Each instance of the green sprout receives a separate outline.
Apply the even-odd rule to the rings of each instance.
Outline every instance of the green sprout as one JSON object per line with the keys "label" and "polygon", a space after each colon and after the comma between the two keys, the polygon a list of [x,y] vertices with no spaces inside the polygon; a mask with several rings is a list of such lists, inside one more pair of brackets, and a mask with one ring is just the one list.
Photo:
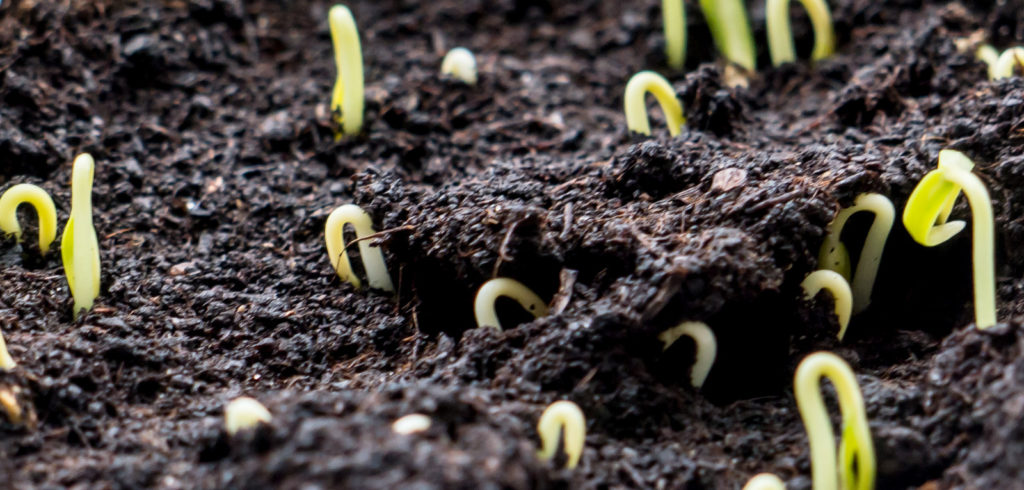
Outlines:
{"label": "green sprout", "polygon": [[566,468],[571,469],[576,467],[582,455],[585,439],[585,418],[580,408],[573,402],[564,400],[553,403],[546,408],[538,422],[537,428],[542,444],[542,448],[538,453],[538,457],[542,460],[548,460],[552,459],[559,445],[559,441],[564,428],[564,450],[568,457]]}
{"label": "green sprout", "polygon": [[1013,77],[1014,73],[1014,67],[1020,67],[1024,68],[1024,48],[1020,47],[1014,47],[1006,50],[1001,54],[992,46],[987,44],[979,47],[976,52],[976,57],[988,65],[988,76],[990,80],[996,80]]}
{"label": "green sprout", "polygon": [[773,474],[767,473],[761,473],[751,478],[744,486],[742,490],[785,490],[785,484],[780,478]]}
{"label": "green sprout", "polygon": [[807,300],[811,300],[823,289],[827,289],[832,295],[834,299],[834,308],[840,327],[837,338],[842,341],[850,320],[854,301],[850,286],[843,276],[833,270],[817,270],[806,277],[801,284]]}
{"label": "green sprout", "polygon": [[[796,57],[790,24],[789,9],[790,0],[767,0],[765,8],[766,12],[766,25],[769,49],[773,65],[778,66],[785,63],[795,61]],[[830,57],[835,51],[835,36],[828,4],[823,0],[800,0],[810,18],[815,37],[814,47],[810,58],[815,61]]]}
{"label": "green sprout", "polygon": [[361,287],[361,282],[352,269],[343,235],[345,225],[350,224],[354,227],[357,237],[360,255],[371,288],[394,292],[395,289],[385,263],[383,254],[379,246],[367,242],[375,234],[371,217],[358,206],[353,204],[347,204],[337,208],[328,217],[325,228],[325,240],[330,261],[340,279],[349,282],[357,289]]}
{"label": "green sprout", "polygon": [[663,352],[667,350],[674,342],[684,335],[693,339],[696,347],[694,364],[691,369],[690,379],[693,387],[700,389],[705,381],[712,367],[717,355],[717,344],[715,336],[711,329],[704,322],[686,321],[673,328],[664,331],[657,337],[663,342]]}
{"label": "green sprout", "polygon": [[679,70],[683,69],[686,52],[686,22],[684,0],[662,0],[662,9],[664,34],[666,42],[666,54],[669,66],[674,69]]}
{"label": "green sprout", "polygon": [[225,409],[224,416],[225,429],[228,434],[233,436],[240,431],[256,427],[260,423],[270,423],[272,419],[270,412],[258,401],[250,397],[243,396],[234,399],[228,403]]}
{"label": "green sprout", "polygon": [[422,414],[414,413],[402,417],[396,420],[392,424],[392,431],[397,434],[406,435],[423,432],[429,429],[432,424],[432,420],[427,416]]}
{"label": "green sprout", "polygon": [[40,187],[30,184],[18,184],[10,188],[0,196],[0,229],[5,233],[14,235],[18,242],[22,242],[22,231],[17,216],[17,208],[22,204],[28,203],[35,209],[39,222],[39,250],[43,255],[47,254],[52,243],[56,239],[57,220],[56,209],[53,201],[49,194]]}
{"label": "green sprout", "polygon": [[463,81],[471,86],[477,84],[477,66],[473,53],[466,48],[462,47],[457,47],[450,50],[443,59],[440,72],[444,75],[449,75]]}
{"label": "green sprout", "polygon": [[700,4],[714,41],[718,48],[729,61],[738,64],[750,72],[756,69],[756,50],[743,0],[700,0]]}
{"label": "green sprout", "polygon": [[93,222],[91,197],[94,171],[94,160],[90,154],[81,154],[74,160],[72,174],[72,202],[70,214],[63,233],[61,243],[61,253],[66,277],[74,302],[74,314],[76,318],[82,311],[91,309],[100,289],[100,259],[98,241]]}
{"label": "green sprout", "polygon": [[3,334],[0,331],[0,370],[7,371],[13,370],[17,365],[16,363],[9,353],[6,344]]}
{"label": "green sprout", "polygon": [[478,328],[487,327],[502,329],[495,310],[495,302],[498,297],[503,296],[514,299],[526,310],[536,318],[546,316],[549,311],[547,305],[537,294],[521,283],[515,280],[507,278],[495,278],[486,282],[479,288],[474,301],[474,312]]}
{"label": "green sprout", "polygon": [[682,106],[669,82],[662,76],[652,71],[641,71],[633,76],[627,83],[624,96],[624,109],[629,130],[649,136],[651,133],[645,100],[645,95],[649,92],[653,94],[659,103],[667,121],[670,135],[674,136],[680,133],[680,128],[685,122]]}
{"label": "green sprout", "polygon": [[820,249],[819,258],[819,267],[835,271],[842,275],[849,282],[851,277],[850,256],[840,237],[847,221],[853,214],[863,211],[874,212],[875,218],[868,232],[852,281],[853,303],[853,313],[859,313],[869,306],[873,288],[886,242],[895,220],[895,210],[890,200],[881,194],[868,193],[857,196],[853,206],[841,210],[829,226],[829,233]]}
{"label": "green sprout", "polygon": [[971,171],[975,164],[961,152],[946,149],[939,152],[938,167],[925,175],[913,191],[907,202],[903,215],[904,226],[915,241],[929,247],[941,244],[959,233],[966,226],[963,221],[946,222],[961,191],[966,195],[973,216],[973,252],[975,323],[979,329],[986,329],[997,323],[995,286],[994,233],[993,212],[989,195],[982,181]]}
{"label": "green sprout", "polygon": [[345,136],[357,134],[362,129],[365,96],[362,54],[357,27],[349,9],[343,5],[334,5],[329,12],[329,21],[336,66],[338,72],[331,99],[331,110],[335,115],[335,121],[343,129],[334,135],[336,141]]}
{"label": "green sprout", "polygon": [[[809,440],[813,485],[814,490],[833,490],[840,488],[847,490],[869,490],[874,488],[876,463],[874,449],[861,392],[853,372],[847,363],[837,356],[827,352],[819,352],[808,355],[798,366],[794,380],[794,389],[796,400]],[[838,454],[843,463],[837,466],[837,455],[832,425],[820,389],[819,382],[822,377],[827,377],[832,383],[838,396],[843,428]]]}

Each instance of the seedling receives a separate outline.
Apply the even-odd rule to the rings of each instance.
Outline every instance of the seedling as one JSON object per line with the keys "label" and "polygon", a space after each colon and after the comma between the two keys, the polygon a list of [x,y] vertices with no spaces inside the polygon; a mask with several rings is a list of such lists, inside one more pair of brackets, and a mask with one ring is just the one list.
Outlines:
{"label": "seedling", "polygon": [[62,260],[69,288],[74,299],[74,314],[76,318],[82,311],[91,309],[100,289],[100,261],[98,241],[93,224],[91,196],[94,170],[94,161],[90,154],[81,154],[74,160],[72,174],[72,202],[70,214],[62,236],[61,249]]}
{"label": "seedling", "polygon": [[785,490],[785,485],[783,481],[774,474],[766,473],[763,473],[756,475],[747,482],[743,488],[743,490]]}
{"label": "seedling", "polygon": [[585,418],[580,408],[573,402],[564,400],[553,403],[546,408],[539,420],[537,427],[543,448],[538,453],[538,457],[542,460],[548,460],[552,459],[559,444],[560,438],[564,428],[564,440],[563,444],[565,452],[568,457],[566,468],[571,469],[576,467],[582,455],[585,439]]}
{"label": "seedling", "polygon": [[718,48],[728,60],[741,66],[750,72],[756,69],[756,51],[743,0],[700,0],[700,4],[714,41]]}
{"label": "seedling", "polygon": [[[789,10],[790,0],[767,0],[765,8],[767,34],[769,49],[773,65],[778,66],[785,63],[795,61],[796,57],[790,23]],[[830,57],[835,51],[835,36],[830,12],[827,3],[823,0],[800,0],[810,18],[815,37],[814,47],[810,58],[815,61]]]}
{"label": "seedling", "polygon": [[353,16],[347,7],[339,4],[332,7],[329,12],[329,23],[334,51],[337,74],[331,101],[331,109],[335,116],[335,121],[342,128],[341,132],[335,134],[336,141],[345,136],[357,134],[361,130],[364,112],[364,79],[361,49],[358,32]]}
{"label": "seedling", "polygon": [[823,288],[828,290],[832,295],[834,300],[834,308],[840,327],[837,338],[842,341],[850,319],[854,302],[851,289],[845,278],[837,272],[829,270],[817,270],[806,277],[801,284],[807,300],[812,300]]}
{"label": "seedling", "polygon": [[441,67],[441,73],[445,75],[449,75],[461,80],[471,86],[476,84],[477,80],[477,66],[473,53],[464,47],[457,47],[450,50],[443,59]]}
{"label": "seedling", "polygon": [[715,361],[717,352],[717,344],[715,336],[711,329],[704,322],[687,321],[662,332],[658,337],[663,343],[663,351],[667,350],[674,342],[684,335],[693,339],[696,347],[694,364],[691,369],[690,378],[692,387],[700,389],[705,381]]}
{"label": "seedling", "polygon": [[427,416],[422,414],[408,414],[394,421],[392,425],[392,431],[397,434],[406,435],[423,432],[429,429],[432,423],[431,419]]}
{"label": "seedling", "polygon": [[6,415],[11,424],[16,426],[21,424],[23,421],[23,413],[16,396],[15,392],[6,387],[0,387],[0,408]]}
{"label": "seedling", "polygon": [[1000,54],[994,65],[990,65],[990,78],[994,80],[1013,77],[1014,73],[1014,68],[1019,67],[1024,68],[1024,48],[1020,47],[1013,47]]}
{"label": "seedling", "polygon": [[989,79],[992,80],[996,78],[996,65],[998,64],[999,52],[991,45],[986,44],[979,47],[976,52],[976,57],[987,65],[987,71]]}
{"label": "seedling", "polygon": [[643,71],[634,75],[627,83],[624,96],[624,107],[628,129],[649,136],[651,133],[645,100],[646,93],[650,92],[655,96],[661,107],[668,124],[670,135],[674,136],[680,133],[680,128],[685,122],[682,106],[669,82],[663,76],[651,71]]}
{"label": "seedling", "polygon": [[394,292],[394,286],[388,273],[383,254],[379,247],[370,243],[368,238],[375,233],[370,216],[359,207],[353,204],[347,204],[337,208],[328,217],[325,228],[325,240],[330,260],[337,274],[343,281],[347,281],[357,288],[361,288],[361,282],[352,269],[343,235],[344,225],[350,224],[354,227],[357,236],[361,259],[371,288]]}
{"label": "seedling", "polygon": [[939,245],[959,233],[966,226],[964,221],[946,222],[962,189],[966,196],[973,215],[973,253],[975,324],[980,329],[990,328],[997,322],[995,298],[994,229],[992,206],[989,195],[982,181],[971,170],[975,164],[961,152],[946,149],[939,152],[937,169],[931,171],[923,177],[908,199],[903,215],[904,226],[916,242],[929,247]]}
{"label": "seedling", "polygon": [[687,35],[685,9],[683,0],[662,0],[662,8],[664,35],[666,42],[666,54],[669,66],[674,69],[681,70],[684,64],[686,52],[686,39]]}
{"label": "seedling", "polygon": [[40,187],[30,184],[18,184],[10,188],[0,196],[0,229],[5,233],[14,235],[17,241],[21,243],[23,238],[22,229],[18,221],[17,210],[21,204],[29,204],[35,209],[39,222],[39,250],[43,255],[47,254],[52,243],[56,239],[57,217],[54,202],[48,193]]}
{"label": "seedling", "polygon": [[477,292],[474,303],[474,312],[478,328],[487,327],[502,329],[495,310],[495,302],[499,296],[504,296],[514,299],[526,310],[537,318],[547,315],[549,311],[547,305],[537,294],[521,283],[515,280],[506,278],[496,278],[485,282]]}
{"label": "seedling", "polygon": [[853,214],[863,211],[874,212],[875,218],[869,230],[857,264],[856,272],[852,277],[853,313],[859,313],[869,306],[873,288],[886,242],[895,220],[895,210],[890,200],[883,195],[872,193],[858,195],[853,206],[841,210],[829,226],[829,233],[820,250],[819,257],[819,267],[839,272],[849,283],[851,270],[850,257],[847,249],[839,239],[847,221]]}
{"label": "seedling", "polygon": [[[874,488],[875,478],[875,454],[860,388],[849,365],[836,355],[826,352],[817,352],[806,357],[797,368],[794,380],[794,388],[797,404],[808,435],[811,459],[813,488],[817,490],[833,490],[840,488],[847,490],[869,490]],[[835,387],[842,416],[842,435],[838,453],[842,464],[837,467],[837,455],[832,425],[820,389],[819,382],[822,377],[827,377]]]}
{"label": "seedling", "polygon": [[272,419],[270,412],[258,401],[252,398],[243,396],[234,399],[226,406],[224,414],[225,429],[228,434],[233,436],[239,431],[252,428],[261,423],[270,423]]}
{"label": "seedling", "polygon": [[14,369],[17,365],[16,363],[9,353],[6,344],[3,334],[0,331],[0,370],[9,371]]}

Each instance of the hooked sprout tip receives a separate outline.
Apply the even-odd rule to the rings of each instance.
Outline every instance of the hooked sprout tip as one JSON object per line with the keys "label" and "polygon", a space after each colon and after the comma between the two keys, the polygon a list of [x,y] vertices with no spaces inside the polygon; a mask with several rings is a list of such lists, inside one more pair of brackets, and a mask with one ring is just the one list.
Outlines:
{"label": "hooked sprout tip", "polygon": [[690,377],[691,385],[699,390],[704,383],[712,367],[717,355],[717,341],[713,332],[704,322],[686,321],[674,327],[661,332],[658,337],[663,344],[663,351],[667,350],[672,344],[682,336],[687,336],[694,340],[695,347],[695,358]]}
{"label": "hooked sprout tip", "polygon": [[520,282],[510,278],[496,278],[487,281],[479,288],[474,301],[474,312],[478,328],[491,327],[501,330],[502,328],[495,309],[495,302],[498,297],[503,296],[514,299],[526,310],[536,318],[546,316],[549,312],[547,305],[537,294]]}
{"label": "hooked sprout tip", "polygon": [[582,410],[573,402],[564,400],[555,402],[547,407],[538,421],[537,430],[541,440],[542,448],[538,453],[538,457],[543,460],[550,460],[554,455],[564,428],[564,437],[563,446],[568,459],[566,463],[566,468],[571,469],[576,467],[582,455],[585,439],[585,420]]}

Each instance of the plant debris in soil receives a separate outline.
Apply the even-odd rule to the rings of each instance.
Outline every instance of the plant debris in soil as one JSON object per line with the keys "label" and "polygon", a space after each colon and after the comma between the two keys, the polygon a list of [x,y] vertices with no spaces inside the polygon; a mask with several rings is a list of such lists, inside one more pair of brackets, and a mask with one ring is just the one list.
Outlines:
{"label": "plant debris in soil", "polygon": [[[15,399],[22,423],[0,422],[0,479],[13,487],[452,488],[738,488],[755,473],[775,472],[793,489],[811,488],[807,441],[790,387],[796,364],[809,352],[830,349],[848,361],[859,376],[878,457],[878,488],[1017,488],[1024,479],[1024,353],[1024,190],[1024,79],[987,80],[986,68],[965,45],[983,39],[1002,49],[1024,40],[1024,5],[1014,1],[830,0],[839,46],[833,58],[772,68],[763,42],[747,87],[731,87],[695,1],[686,1],[690,50],[683,73],[666,69],[659,2],[435,1],[353,2],[367,72],[364,134],[336,142],[328,103],[335,72],[326,17],[330,3],[315,0],[171,0],[155,2],[9,0],[0,5],[0,190],[21,182],[38,184],[54,196],[62,224],[69,212],[71,160],[82,151],[97,157],[93,202],[103,265],[102,292],[93,311],[74,321],[60,260],[9,238],[0,243],[0,328],[19,367],[0,374],[0,391]],[[882,192],[900,208],[944,147],[966,152],[990,191],[996,216],[999,325],[983,332],[973,326],[969,232],[935,248],[921,248],[898,223],[888,241],[870,309],[855,318],[841,344],[827,296],[804,301],[798,284],[816,265],[817,250],[835,213],[862,192]],[[397,288],[395,296],[355,289],[333,274],[323,244],[323,224],[333,208],[352,201],[370,212]],[[653,138],[629,134],[621,108],[624,83],[641,69],[657,69],[670,78],[689,119],[678,138],[669,138],[659,111],[652,110]],[[587,416],[586,448],[576,470],[537,458],[536,422],[545,406],[562,398],[576,402]],[[480,283],[497,276],[515,278],[551,301],[552,314],[535,320],[511,302],[496,305],[506,330],[474,328],[473,297]],[[656,334],[687,319],[706,322],[718,336],[718,359],[701,391],[688,386],[694,345],[682,340],[663,352]],[[221,422],[225,403],[241,394],[257,398],[273,413],[272,423],[228,437]],[[476,53],[480,80],[472,87],[438,73],[442,56],[457,45]],[[797,52],[807,59],[814,34],[800,7],[793,7]],[[413,412],[430,416],[431,428],[417,434],[395,434],[390,423]],[[870,218],[857,216],[842,237],[856,254]],[[765,39],[763,1],[748,4],[756,39]],[[28,235],[35,233],[34,214],[21,210]],[[960,203],[953,213],[969,220],[969,207]]]}

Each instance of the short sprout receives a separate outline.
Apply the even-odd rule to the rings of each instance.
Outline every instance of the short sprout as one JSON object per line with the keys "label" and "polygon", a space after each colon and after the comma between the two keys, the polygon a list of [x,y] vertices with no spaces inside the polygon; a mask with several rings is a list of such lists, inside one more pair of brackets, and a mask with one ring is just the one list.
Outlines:
{"label": "short sprout", "polygon": [[909,197],[903,215],[904,226],[916,242],[929,247],[938,245],[950,239],[966,226],[963,221],[946,222],[961,190],[966,196],[973,215],[973,255],[975,318],[976,326],[981,329],[989,328],[997,323],[995,287],[994,232],[993,212],[989,195],[982,181],[971,170],[975,164],[961,152],[946,149],[939,152],[938,168],[925,175]]}
{"label": "short sprout", "polygon": [[853,296],[849,285],[845,278],[835,271],[827,270],[817,270],[807,276],[801,284],[804,291],[806,299],[811,300],[824,288],[832,294],[834,301],[834,308],[840,327],[837,338],[842,341],[850,320],[853,306]]}
{"label": "short sprout", "polygon": [[679,101],[670,83],[663,76],[651,71],[643,71],[634,75],[628,82],[625,90],[624,105],[628,129],[649,136],[651,133],[645,100],[646,93],[650,92],[656,97],[665,115],[669,128],[670,135],[675,136],[680,132],[680,128],[685,122],[682,105]]}
{"label": "short sprout", "polygon": [[450,50],[443,59],[441,67],[441,73],[445,75],[449,75],[461,80],[470,85],[475,85],[477,82],[477,66],[473,53],[466,48],[462,47],[457,47]]}
{"label": "short sprout", "polygon": [[80,154],[74,161],[72,173],[72,201],[70,214],[62,236],[61,253],[66,277],[74,302],[74,313],[76,317],[83,311],[91,309],[100,289],[100,259],[98,241],[93,222],[91,197],[94,171],[94,160],[90,154]]}
{"label": "short sprout", "polygon": [[362,127],[364,108],[364,84],[363,63],[358,31],[350,10],[346,6],[338,4],[332,7],[329,12],[329,23],[337,71],[337,76],[331,99],[331,110],[335,115],[337,124],[341,126],[341,132],[335,135],[337,141],[343,136],[358,134]]}
{"label": "short sprout", "polygon": [[994,68],[990,73],[991,78],[995,80],[1013,77],[1015,67],[1020,67],[1024,68],[1024,48],[1020,47],[1013,47],[1000,54],[994,66]]}
{"label": "short sprout", "polygon": [[543,448],[538,453],[538,457],[543,460],[548,460],[552,459],[559,445],[559,441],[564,428],[564,449],[568,457],[566,468],[572,469],[576,467],[582,455],[585,439],[585,418],[579,406],[572,402],[563,400],[553,403],[546,408],[539,420],[537,427]]}
{"label": "short sprout", "polygon": [[6,415],[12,425],[20,425],[23,421],[23,413],[16,396],[14,392],[6,387],[0,387],[0,408]]}
{"label": "short sprout", "polygon": [[996,75],[996,66],[998,62],[999,53],[992,45],[986,44],[979,47],[976,52],[976,57],[987,65],[987,71],[989,79],[995,79]]}
{"label": "short sprout", "polygon": [[[773,65],[778,66],[785,63],[795,61],[796,57],[790,24],[789,9],[790,0],[767,0],[765,8],[767,34],[769,49]],[[810,58],[815,61],[830,57],[835,51],[835,35],[830,12],[827,3],[823,0],[800,0],[810,18],[815,37],[814,47]]]}
{"label": "short sprout", "polygon": [[234,399],[227,404],[224,414],[225,429],[229,435],[235,435],[238,431],[249,429],[254,427],[260,423],[270,423],[272,419],[270,412],[258,401],[250,397],[243,396]]}
{"label": "short sprout", "polygon": [[743,0],[700,0],[700,4],[714,41],[718,48],[729,61],[737,64],[749,71],[756,70],[756,51]]}
{"label": "short sprout", "polygon": [[[852,283],[853,301],[853,313],[859,313],[869,306],[872,292],[884,249],[895,219],[895,210],[890,200],[881,194],[867,193],[858,195],[853,206],[842,209],[829,226],[829,233],[820,249],[819,258],[819,267],[835,271]],[[862,211],[870,211],[876,216],[869,230],[857,264],[856,273],[851,277],[851,267],[849,254],[844,244],[839,240],[847,221],[852,215]]]}
{"label": "short sprout", "polygon": [[414,413],[402,417],[394,421],[392,425],[392,431],[397,434],[406,435],[423,432],[430,428],[432,421],[428,416],[422,414]]}
{"label": "short sprout", "polygon": [[8,371],[12,370],[16,367],[16,363],[9,353],[6,344],[3,334],[0,331],[0,370]]}
{"label": "short sprout", "polygon": [[712,367],[717,355],[717,344],[715,336],[711,329],[703,322],[687,321],[681,323],[677,326],[664,331],[657,337],[663,342],[663,351],[667,350],[674,342],[684,335],[693,339],[696,347],[694,364],[691,369],[690,380],[693,387],[700,389],[704,383]]}
{"label": "short sprout", "polygon": [[533,291],[518,281],[507,278],[496,278],[487,281],[479,288],[474,301],[474,312],[478,328],[487,327],[502,329],[495,310],[495,302],[501,295],[515,300],[536,318],[546,316],[549,311],[546,303]]}
{"label": "short sprout", "polygon": [[[855,377],[848,364],[836,355],[826,352],[817,352],[806,357],[797,368],[794,381],[794,389],[797,403],[809,440],[813,485],[814,490],[833,490],[840,488],[847,490],[869,490],[874,488],[876,467],[874,449],[861,392]],[[838,454],[842,456],[842,464],[837,466],[837,454],[832,424],[821,393],[819,382],[822,377],[827,377],[835,387],[842,416],[842,435]]]}
{"label": "short sprout", "polygon": [[773,474],[767,473],[761,473],[751,478],[744,486],[742,490],[785,490],[785,484],[780,478]]}
{"label": "short sprout", "polygon": [[687,33],[684,0],[662,0],[662,10],[664,34],[666,45],[666,54],[669,66],[674,69],[681,70],[684,64],[686,53],[686,41]]}
{"label": "short sprout", "polygon": [[349,224],[354,226],[357,237],[360,254],[371,288],[394,292],[394,287],[385,263],[383,254],[379,247],[371,244],[367,238],[375,233],[370,216],[358,206],[353,204],[347,204],[337,208],[328,217],[325,228],[325,239],[330,261],[337,274],[343,281],[347,281],[357,288],[361,288],[361,281],[354,273],[346,251],[347,247],[344,241],[344,225]]}
{"label": "short sprout", "polygon": [[17,218],[17,208],[22,204],[28,203],[35,209],[39,222],[39,237],[38,242],[40,252],[45,256],[56,237],[57,223],[56,209],[53,201],[49,194],[40,187],[30,184],[18,184],[10,188],[0,196],[0,230],[8,234],[13,234],[20,244],[23,238],[21,228]]}

